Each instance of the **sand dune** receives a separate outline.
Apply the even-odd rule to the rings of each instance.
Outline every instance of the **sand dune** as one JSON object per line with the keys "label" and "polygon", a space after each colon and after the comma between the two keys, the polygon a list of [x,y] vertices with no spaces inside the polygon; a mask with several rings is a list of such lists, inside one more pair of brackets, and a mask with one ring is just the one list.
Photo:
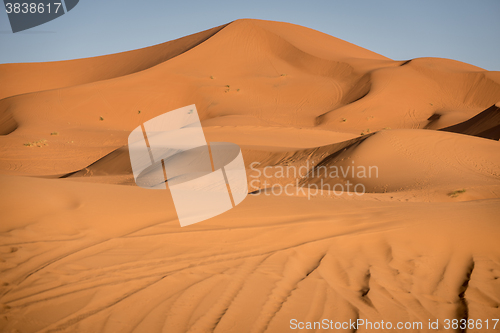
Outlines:
{"label": "sand dune", "polygon": [[[303,321],[327,318],[342,321],[352,319],[426,321],[430,318],[493,318],[498,316],[499,294],[498,199],[435,204],[421,203],[335,200],[319,198],[310,201],[298,197],[251,196],[235,209],[218,218],[180,230],[167,192],[149,191],[130,186],[76,183],[64,181],[2,176],[2,210],[10,212],[4,219],[2,239],[4,264],[2,302],[8,306],[1,321],[4,329],[16,328],[23,332],[79,331],[132,332],[253,332],[286,332],[291,318]],[[33,209],[22,214],[12,209],[27,201]],[[30,188],[28,193],[19,191],[20,186]]]}
{"label": "sand dune", "polygon": [[[5,135],[17,127],[15,131],[2,139],[4,147],[13,147],[40,140],[47,140],[50,148],[44,149],[43,158],[49,165],[40,164],[40,158],[19,163],[18,149],[1,150],[0,168],[16,174],[62,174],[79,170],[106,154],[123,145],[128,132],[146,120],[170,110],[195,103],[204,122],[210,120],[210,125],[222,124],[236,126],[247,125],[251,119],[271,127],[318,128],[354,135],[371,132],[386,128],[425,128],[433,114],[440,114],[440,119],[435,125],[441,128],[467,120],[498,101],[500,91],[499,76],[488,76],[487,72],[476,67],[444,59],[416,59],[404,65],[330,36],[289,24],[250,20],[232,22],[217,32],[206,32],[199,36],[185,37],[196,43],[212,34],[209,39],[181,54],[143,70],[137,71],[137,63],[130,59],[135,57],[146,58],[156,47],[110,56],[117,67],[125,68],[128,62],[133,70],[115,78],[92,77],[93,82],[56,89],[44,90],[40,79],[26,78],[27,85],[38,84],[43,89],[35,93],[17,95],[0,101],[1,119],[11,119],[0,127]],[[102,62],[109,58],[99,57],[63,63],[87,74],[80,61]],[[59,163],[59,157],[63,151],[74,163]],[[175,51],[180,53],[178,44],[188,42],[174,41]],[[4,71],[13,68],[20,65],[3,65]],[[303,38],[297,41],[300,34],[311,34],[310,38]],[[118,75],[111,65],[109,76]],[[71,73],[70,69],[64,68],[63,73]],[[57,131],[59,136],[50,136]],[[48,68],[59,64],[48,64]],[[168,48],[168,42],[161,47]]]}
{"label": "sand dune", "polygon": [[11,96],[38,91],[49,90],[73,86],[121,77],[148,69],[177,56],[202,43],[221,30],[225,26],[221,26],[165,43],[142,49],[119,54],[108,55],[99,57],[56,62],[38,63],[4,64],[0,65],[0,76],[10,85],[4,85],[0,91],[0,99]]}
{"label": "sand dune", "polygon": [[[423,322],[424,328],[407,331],[427,331],[428,320],[500,318],[500,224],[500,157],[499,128],[500,74],[449,59],[423,58],[396,61],[317,31],[287,23],[255,20],[238,20],[226,25],[149,48],[100,57],[49,63],[0,65],[0,284],[0,331],[14,332],[289,332],[292,318],[304,322],[326,318],[340,322],[352,320]],[[135,186],[126,139],[133,129],[157,115],[195,103],[208,142],[230,141],[241,146],[251,194],[237,207],[217,217],[181,229],[169,191],[151,191]],[[336,194],[334,185],[362,184],[366,193],[358,195],[352,191]],[[358,170],[376,166],[376,176],[359,177]],[[279,174],[284,170],[299,170],[305,174]],[[309,192],[326,183],[330,190]],[[276,195],[273,185],[290,190]],[[338,176],[324,175],[337,170]]]}
{"label": "sand dune", "polygon": [[480,113],[474,117],[464,122],[448,127],[441,129],[445,131],[466,134],[496,140],[500,140],[500,107],[494,105]]}

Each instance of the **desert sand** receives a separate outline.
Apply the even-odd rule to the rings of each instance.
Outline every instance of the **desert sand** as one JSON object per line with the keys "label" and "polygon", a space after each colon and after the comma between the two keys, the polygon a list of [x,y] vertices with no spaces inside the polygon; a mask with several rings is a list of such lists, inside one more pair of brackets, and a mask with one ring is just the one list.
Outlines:
{"label": "desert sand", "polygon": [[[100,57],[48,63],[0,64],[0,332],[293,332],[289,322],[346,321],[422,322],[424,327],[400,330],[407,332],[452,332],[443,326],[446,319],[482,320],[483,328],[468,328],[468,332],[485,331],[485,322],[500,318],[500,74],[449,59],[423,58],[396,61],[318,31],[287,23],[256,20],[238,21],[153,47]],[[169,192],[142,189],[134,184],[126,138],[135,127],[163,113],[191,104],[197,106],[207,141],[229,141],[241,146],[251,193],[241,204],[221,215],[181,229]],[[335,179],[314,174],[312,165],[328,170],[377,166],[377,176],[362,179],[348,172]],[[326,183],[331,185],[362,182],[366,193],[324,191],[306,195],[295,189]],[[307,175],[278,176],[275,172],[287,167],[307,168]],[[273,193],[273,185],[290,186],[291,193]],[[428,330],[428,322],[439,320],[439,330]],[[357,332],[373,331],[362,326]]]}

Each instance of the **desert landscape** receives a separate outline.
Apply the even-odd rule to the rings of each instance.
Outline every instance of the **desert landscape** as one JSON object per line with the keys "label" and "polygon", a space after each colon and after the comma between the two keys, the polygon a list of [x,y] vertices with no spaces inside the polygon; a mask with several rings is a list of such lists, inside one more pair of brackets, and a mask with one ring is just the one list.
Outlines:
{"label": "desert landscape", "polygon": [[[340,332],[372,332],[365,322],[392,322],[393,328],[379,328],[376,332],[466,332],[500,331],[500,295],[500,74],[450,59],[426,58],[394,60],[323,33],[290,23],[244,19],[151,47],[110,55],[63,62],[0,64],[0,332],[161,332],[165,333],[198,332],[320,332],[328,329],[306,326],[326,319],[341,323],[363,320],[366,325],[330,328]],[[127,143],[130,132],[147,120],[193,103],[197,108],[207,142],[233,142],[242,148],[250,193],[242,203],[219,216],[181,228],[169,191],[148,190],[135,185]],[[447,319],[475,323],[465,328],[446,327]],[[346,190],[347,183],[362,184],[363,191]],[[357,173],[372,166],[373,174]],[[397,328],[398,323],[412,323],[411,327]],[[300,169],[306,173],[282,172]],[[428,327],[437,320],[438,328]]]}

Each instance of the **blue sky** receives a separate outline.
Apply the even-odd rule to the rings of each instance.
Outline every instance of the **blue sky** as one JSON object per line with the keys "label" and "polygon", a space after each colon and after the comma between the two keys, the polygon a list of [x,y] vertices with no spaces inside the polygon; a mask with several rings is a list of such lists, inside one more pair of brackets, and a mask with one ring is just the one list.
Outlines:
{"label": "blue sky", "polygon": [[79,4],[70,12],[55,20],[29,30],[12,34],[5,9],[0,10],[0,63],[53,61],[94,56],[120,52],[153,45],[194,33],[241,18],[254,18],[289,22],[318,30],[358,45],[396,60],[403,60],[427,56],[456,59],[490,70],[500,70],[500,0],[417,0],[323,0],[301,1],[290,0],[218,1],[173,1],[147,0],[135,1],[113,0],[80,0]]}

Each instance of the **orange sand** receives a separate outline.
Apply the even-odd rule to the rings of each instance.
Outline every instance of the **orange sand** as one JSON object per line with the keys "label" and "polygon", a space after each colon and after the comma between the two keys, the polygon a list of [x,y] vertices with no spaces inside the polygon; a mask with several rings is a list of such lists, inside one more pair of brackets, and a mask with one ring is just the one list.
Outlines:
{"label": "orange sand", "polygon": [[[500,74],[452,60],[431,58],[396,61],[311,29],[285,23],[255,20],[239,20],[229,24],[149,48],[107,56],[50,63],[0,65],[0,332],[290,332],[290,319],[306,322],[323,320],[422,321],[426,333],[429,319],[499,319],[500,311]],[[129,132],[150,118],[190,104],[197,105],[207,140],[239,143],[247,166],[251,195],[230,212],[181,229],[168,191],[145,190],[134,185],[126,143]],[[366,195],[320,193],[311,196],[275,194],[256,175],[267,168],[314,165],[327,167],[378,166],[378,177],[363,180]],[[270,180],[280,184],[315,185],[325,180],[316,176],[303,178],[292,176]],[[357,181],[350,174],[339,181]],[[326,179],[332,186],[340,179]],[[258,169],[250,167],[253,162],[260,162]]]}

